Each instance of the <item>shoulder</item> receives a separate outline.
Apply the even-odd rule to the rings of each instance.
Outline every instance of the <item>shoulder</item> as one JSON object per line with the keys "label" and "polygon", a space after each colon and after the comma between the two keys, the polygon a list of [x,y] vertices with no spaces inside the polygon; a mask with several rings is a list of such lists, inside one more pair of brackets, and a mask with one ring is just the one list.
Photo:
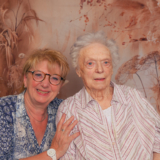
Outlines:
{"label": "shoulder", "polygon": [[75,109],[75,106],[79,106],[77,105],[81,102],[82,96],[82,94],[83,90],[81,89],[80,91],[73,95],[74,96],[69,97],[62,102],[59,107],[58,110],[63,112],[63,113],[68,111],[66,110],[70,110]]}
{"label": "shoulder", "polygon": [[1,97],[0,100],[0,114],[4,116],[0,116],[0,119],[5,119],[5,120],[9,122],[7,123],[13,123],[12,112],[16,112],[16,111],[17,95],[8,95],[10,96]]}
{"label": "shoulder", "polygon": [[120,85],[114,84],[114,95],[115,99],[119,101],[120,103],[125,104],[128,106],[131,106],[133,108],[138,108],[136,107],[140,108],[144,107],[145,109],[146,103],[148,104],[147,100],[145,99],[143,94],[138,90],[134,88],[124,85]]}
{"label": "shoulder", "polygon": [[51,101],[49,105],[52,109],[53,110],[57,111],[59,107],[59,106],[63,100],[61,99],[55,98],[55,99]]}
{"label": "shoulder", "polygon": [[126,85],[119,85],[114,83],[114,86],[116,89],[117,90],[120,92],[121,92],[125,95],[126,95],[131,91],[136,89]]}
{"label": "shoulder", "polygon": [[153,106],[150,103],[143,93],[140,91],[138,89],[123,85],[118,85],[118,86],[121,90],[127,102],[127,104],[131,103],[131,105],[132,111],[136,112],[136,115],[141,115],[141,117],[144,116],[145,118],[154,119],[158,119],[158,121],[160,121],[160,117]]}
{"label": "shoulder", "polygon": [[51,104],[58,105],[59,107],[60,103],[64,100],[62,99],[60,99],[56,98],[49,103]]}
{"label": "shoulder", "polygon": [[[143,97],[144,99],[144,94],[139,91],[138,89],[134,88],[131,87],[126,85],[122,85],[114,84],[115,90],[115,94],[123,97],[126,99],[130,98],[130,99],[134,98],[133,99],[137,97],[138,96]],[[136,97],[133,96],[137,95],[136,96]]]}
{"label": "shoulder", "polygon": [[7,104],[11,105],[9,104],[15,104],[17,101],[17,95],[8,95],[10,96],[5,96],[0,98],[0,106],[5,106]]}

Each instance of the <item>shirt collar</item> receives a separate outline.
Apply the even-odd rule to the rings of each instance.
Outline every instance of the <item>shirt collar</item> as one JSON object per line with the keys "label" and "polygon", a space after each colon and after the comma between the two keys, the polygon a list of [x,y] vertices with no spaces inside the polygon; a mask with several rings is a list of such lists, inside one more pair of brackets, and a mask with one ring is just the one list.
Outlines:
{"label": "shirt collar", "polygon": [[24,91],[17,96],[16,110],[16,117],[22,117],[27,115],[26,109],[25,108],[24,97],[25,91]]}
{"label": "shirt collar", "polygon": [[[47,108],[48,112],[48,114],[55,115],[55,112],[57,112],[57,109],[59,105],[59,104],[55,102],[58,101],[58,98],[55,98],[55,99],[51,101],[51,104],[50,102]],[[53,106],[54,106],[54,107],[53,108]]]}
{"label": "shirt collar", "polygon": [[[112,101],[117,102],[123,104],[127,103],[125,96],[125,95],[122,90],[120,86],[111,81],[111,87],[112,85],[114,89],[113,94]],[[87,91],[84,86],[81,91],[81,92],[82,108],[86,108],[88,103],[91,101],[95,101]]]}
{"label": "shirt collar", "polygon": [[80,104],[82,104],[82,108],[85,108],[90,101],[93,100],[94,100],[89,94],[85,88],[84,86],[80,91],[80,99],[82,103]]}
{"label": "shirt collar", "polygon": [[111,84],[114,88],[114,90],[112,100],[113,101],[123,104],[126,104],[127,103],[125,93],[124,94],[125,88],[123,91],[122,88],[124,86],[120,85],[122,86],[115,84],[117,83],[111,82]]}

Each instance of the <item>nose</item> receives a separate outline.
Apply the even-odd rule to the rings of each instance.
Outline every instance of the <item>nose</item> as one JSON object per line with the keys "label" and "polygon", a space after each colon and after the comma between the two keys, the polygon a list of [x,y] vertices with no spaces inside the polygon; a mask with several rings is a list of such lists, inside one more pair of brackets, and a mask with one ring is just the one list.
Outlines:
{"label": "nose", "polygon": [[41,83],[41,85],[45,88],[49,86],[50,85],[49,76],[47,74],[44,79]]}
{"label": "nose", "polygon": [[101,63],[102,62],[97,62],[96,67],[96,72],[98,73],[102,73],[104,71],[103,66]]}

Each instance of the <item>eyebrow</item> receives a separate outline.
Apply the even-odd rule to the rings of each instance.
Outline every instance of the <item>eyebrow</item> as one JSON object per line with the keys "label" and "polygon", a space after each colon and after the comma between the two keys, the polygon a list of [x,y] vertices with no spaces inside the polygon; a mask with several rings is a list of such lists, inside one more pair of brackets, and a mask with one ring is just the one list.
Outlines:
{"label": "eyebrow", "polygon": [[[91,58],[91,59],[86,60],[86,62],[89,61],[97,61],[97,59],[95,59]],[[106,58],[99,61],[112,60],[110,58]]]}

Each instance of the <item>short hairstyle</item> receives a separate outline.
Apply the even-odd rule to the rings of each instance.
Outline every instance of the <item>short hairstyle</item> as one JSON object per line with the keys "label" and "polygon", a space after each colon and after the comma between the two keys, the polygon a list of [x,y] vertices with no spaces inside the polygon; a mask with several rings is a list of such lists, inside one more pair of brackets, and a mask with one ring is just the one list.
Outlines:
{"label": "short hairstyle", "polygon": [[[28,58],[24,64],[23,69],[23,76],[27,74],[27,73],[30,68],[34,68],[38,63],[46,60],[47,62],[48,60],[48,69],[51,70],[52,70],[52,68],[54,64],[58,64],[61,70],[61,78],[62,76],[65,81],[67,75],[69,71],[69,66],[67,62],[66,57],[61,53],[57,51],[55,51],[51,49],[38,49],[34,51],[33,52]],[[21,91],[25,90],[23,89],[25,88],[21,88]]]}
{"label": "short hairstyle", "polygon": [[80,50],[85,47],[93,43],[99,43],[105,45],[109,50],[111,54],[113,65],[117,65],[116,64],[119,58],[118,49],[118,48],[114,40],[110,39],[109,39],[106,37],[104,32],[103,31],[99,31],[95,33],[88,33],[77,38],[76,42],[75,42],[71,48],[70,55],[71,55],[72,63],[72,64],[75,69],[77,69],[78,65],[78,61]]}
{"label": "short hairstyle", "polygon": [[52,70],[52,66],[55,64],[58,64],[61,70],[61,75],[65,80],[66,78],[66,77],[69,71],[69,66],[67,62],[66,57],[61,53],[60,52],[49,49],[38,49],[36,50],[29,56],[24,65],[23,70],[23,75],[26,75],[28,70],[31,68],[34,68],[38,63],[46,60],[47,62],[48,60],[48,68]]}

